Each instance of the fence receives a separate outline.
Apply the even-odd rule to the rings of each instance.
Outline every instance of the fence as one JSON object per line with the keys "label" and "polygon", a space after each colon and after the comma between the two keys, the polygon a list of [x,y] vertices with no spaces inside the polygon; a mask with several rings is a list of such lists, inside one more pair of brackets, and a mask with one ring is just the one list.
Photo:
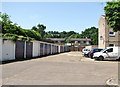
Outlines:
{"label": "fence", "polygon": [[91,45],[90,46],[86,46],[84,47],[90,49],[97,48],[98,48],[98,45]]}
{"label": "fence", "polygon": [[14,42],[10,40],[6,40],[0,39],[1,46],[0,49],[3,51],[0,51],[2,55],[1,57],[0,55],[0,61],[16,60],[20,60],[29,59],[36,57],[48,56],[49,55],[56,54],[64,52],[66,52],[70,51],[69,47],[68,46],[64,46],[50,43],[39,41],[34,41],[30,42],[24,41],[17,40],[19,41]]}
{"label": "fence", "polygon": [[72,51],[83,51],[81,50],[85,47],[84,46],[80,46],[74,47],[76,46],[71,46],[70,49]]}

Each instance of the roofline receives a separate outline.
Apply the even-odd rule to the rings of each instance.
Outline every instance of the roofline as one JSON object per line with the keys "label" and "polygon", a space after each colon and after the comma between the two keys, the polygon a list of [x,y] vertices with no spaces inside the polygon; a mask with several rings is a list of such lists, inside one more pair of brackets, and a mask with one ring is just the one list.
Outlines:
{"label": "roofline", "polygon": [[[71,40],[87,40],[91,41],[91,39],[89,38],[71,38]],[[47,38],[45,39],[57,40],[65,40],[65,38]]]}

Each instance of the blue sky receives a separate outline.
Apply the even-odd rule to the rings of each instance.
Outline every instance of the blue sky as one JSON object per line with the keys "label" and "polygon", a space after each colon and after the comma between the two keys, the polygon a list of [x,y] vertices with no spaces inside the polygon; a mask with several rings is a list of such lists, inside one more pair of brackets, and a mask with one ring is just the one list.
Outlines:
{"label": "blue sky", "polygon": [[98,23],[100,16],[104,14],[104,9],[105,3],[97,2],[5,2],[3,3],[2,4],[2,12],[4,12],[11,16],[12,17],[10,17],[13,22],[18,24],[19,25],[23,28],[30,29],[32,28],[32,26],[36,25],[39,23],[43,24],[47,27],[46,30],[47,31],[75,31],[80,33],[80,32],[85,30],[85,29],[93,26],[98,27]]}

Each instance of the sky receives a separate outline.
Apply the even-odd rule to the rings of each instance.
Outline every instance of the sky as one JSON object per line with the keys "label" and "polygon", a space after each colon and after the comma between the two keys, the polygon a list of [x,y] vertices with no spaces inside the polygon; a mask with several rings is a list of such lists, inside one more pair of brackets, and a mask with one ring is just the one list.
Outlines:
{"label": "sky", "polygon": [[2,2],[2,12],[3,12],[7,13],[10,17],[10,18],[13,22],[18,24],[19,25],[23,28],[27,29],[31,29],[34,25],[35,26],[40,23],[40,24],[44,24],[46,27],[46,31],[74,31],[79,33],[87,28],[89,28],[93,26],[98,27],[98,23],[100,16],[104,14],[104,10],[105,2],[104,3],[100,2]]}

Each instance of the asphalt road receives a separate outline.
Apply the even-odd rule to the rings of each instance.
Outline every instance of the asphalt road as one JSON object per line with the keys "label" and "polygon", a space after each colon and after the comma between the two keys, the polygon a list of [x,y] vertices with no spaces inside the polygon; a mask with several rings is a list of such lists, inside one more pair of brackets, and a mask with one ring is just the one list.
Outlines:
{"label": "asphalt road", "polygon": [[112,78],[114,79],[118,79],[118,62],[116,61],[95,61],[91,59],[82,57],[81,53],[79,52],[71,52],[67,53],[64,53],[56,55],[54,55],[46,57],[29,60],[16,62],[0,65],[0,66],[2,70],[2,84],[5,85],[106,85],[106,81]]}

